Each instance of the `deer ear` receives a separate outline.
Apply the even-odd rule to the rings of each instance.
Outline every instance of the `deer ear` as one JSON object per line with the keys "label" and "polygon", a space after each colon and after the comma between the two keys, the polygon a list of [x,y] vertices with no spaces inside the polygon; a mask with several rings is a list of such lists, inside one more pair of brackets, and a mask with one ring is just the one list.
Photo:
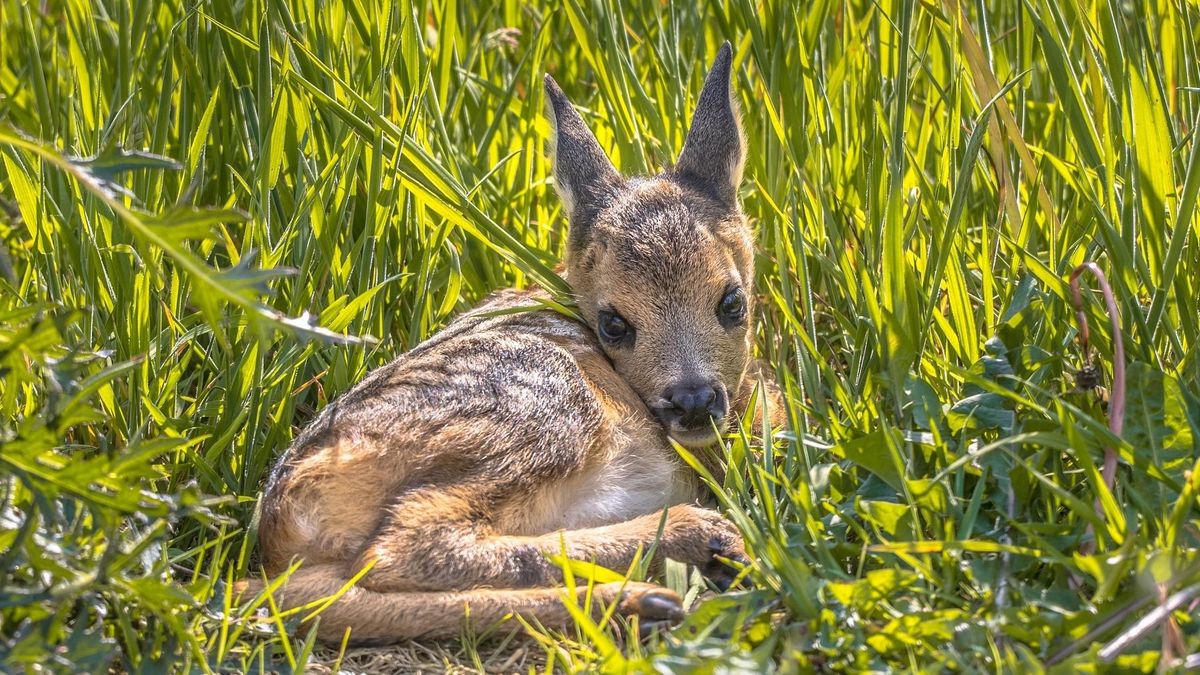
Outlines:
{"label": "deer ear", "polygon": [[572,246],[584,240],[596,214],[610,203],[623,181],[590,130],[552,77],[548,75],[544,78],[547,101],[547,114],[553,128],[551,147],[555,188],[568,214],[571,226],[570,241]]}
{"label": "deer ear", "polygon": [[737,190],[741,181],[745,155],[745,146],[737,105],[731,94],[731,77],[732,49],[727,41],[721,48],[704,83],[684,146],[673,172],[675,179],[710,195],[731,208],[736,204]]}

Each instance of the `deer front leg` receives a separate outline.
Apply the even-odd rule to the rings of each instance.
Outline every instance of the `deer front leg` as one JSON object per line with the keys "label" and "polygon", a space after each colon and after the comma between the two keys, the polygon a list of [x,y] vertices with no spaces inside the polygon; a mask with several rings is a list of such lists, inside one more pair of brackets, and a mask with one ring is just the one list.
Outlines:
{"label": "deer front leg", "polygon": [[511,536],[493,531],[482,516],[480,493],[467,487],[412,492],[393,508],[379,530],[358,555],[351,574],[366,565],[373,565],[360,584],[374,591],[448,591],[483,587],[523,588],[561,585],[562,571],[546,557],[565,551],[568,558],[592,562],[622,572],[631,565],[640,547],[644,555],[656,541],[655,561],[668,557],[697,566],[720,586],[727,586],[737,572],[721,563],[719,557],[745,563],[741,535],[734,526],[716,512],[687,504],[668,508],[661,540],[657,539],[662,512],[603,527],[555,532],[539,536]]}

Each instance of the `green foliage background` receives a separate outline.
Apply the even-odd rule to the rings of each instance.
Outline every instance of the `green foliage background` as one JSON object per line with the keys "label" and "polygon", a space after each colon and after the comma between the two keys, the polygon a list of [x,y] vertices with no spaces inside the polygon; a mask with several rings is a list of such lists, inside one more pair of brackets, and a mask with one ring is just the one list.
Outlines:
{"label": "green foliage background", "polygon": [[[792,431],[752,430],[731,440],[721,500],[752,548],[756,590],[703,601],[683,628],[636,646],[594,627],[542,637],[556,666],[578,668],[968,669],[1180,666],[1200,648],[1196,457],[1200,428],[1200,246],[1196,205],[1200,179],[1200,7],[1194,0],[701,2],[589,0],[530,2],[2,0],[0,14],[0,665],[54,670],[299,668],[312,642],[280,636],[287,618],[230,606],[225,583],[250,569],[256,494],[274,458],[321,406],[496,287],[539,283],[552,288],[566,225],[549,185],[541,76],[553,73],[625,172],[656,172],[674,159],[706,68],[721,41],[731,39],[750,152],[742,198],[759,235],[760,351],[784,385]],[[1125,434],[1112,437],[1097,394],[1077,388],[1072,374],[1085,364],[1065,278],[1085,260],[1101,264],[1118,298],[1129,372]],[[1085,301],[1095,359],[1111,388],[1111,320],[1094,293]],[[1107,446],[1122,457],[1114,492],[1101,486],[1097,466]]]}

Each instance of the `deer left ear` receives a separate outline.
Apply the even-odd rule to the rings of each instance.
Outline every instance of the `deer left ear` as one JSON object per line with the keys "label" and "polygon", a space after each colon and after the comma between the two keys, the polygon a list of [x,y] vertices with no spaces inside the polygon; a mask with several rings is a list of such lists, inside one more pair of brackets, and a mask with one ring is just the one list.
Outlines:
{"label": "deer left ear", "polygon": [[731,208],[736,205],[737,191],[741,181],[745,155],[745,144],[737,105],[731,94],[732,49],[727,41],[721,48],[707,77],[699,98],[690,129],[677,164],[672,172],[675,179],[710,195]]}

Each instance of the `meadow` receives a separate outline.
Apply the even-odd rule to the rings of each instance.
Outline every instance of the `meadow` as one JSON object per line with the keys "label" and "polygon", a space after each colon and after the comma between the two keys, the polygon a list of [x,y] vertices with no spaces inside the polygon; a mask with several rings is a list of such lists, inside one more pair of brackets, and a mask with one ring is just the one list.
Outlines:
{"label": "meadow", "polygon": [[[742,200],[757,232],[758,350],[785,391],[788,429],[742,428],[727,439],[725,478],[712,486],[724,511],[742,528],[752,560],[748,589],[715,596],[676,565],[664,579],[694,602],[683,626],[640,642],[588,619],[564,633],[519,626],[520,638],[470,636],[437,649],[434,667],[620,671],[1146,671],[1200,666],[1200,471],[1200,59],[1200,6],[1193,0],[757,0],[706,1],[210,0],[0,0],[0,671],[283,672],[355,656],[317,645],[266,597],[238,606],[229,583],[253,570],[258,493],[274,459],[318,409],[498,287],[542,285],[569,305],[568,289],[555,273],[567,226],[550,181],[542,76],[552,73],[624,172],[658,172],[678,154],[704,73],[722,41],[731,40],[749,154]],[[1077,314],[1069,279],[1086,262],[1107,276],[1112,308],[1091,270],[1080,276]],[[488,660],[520,641],[524,661]]]}

